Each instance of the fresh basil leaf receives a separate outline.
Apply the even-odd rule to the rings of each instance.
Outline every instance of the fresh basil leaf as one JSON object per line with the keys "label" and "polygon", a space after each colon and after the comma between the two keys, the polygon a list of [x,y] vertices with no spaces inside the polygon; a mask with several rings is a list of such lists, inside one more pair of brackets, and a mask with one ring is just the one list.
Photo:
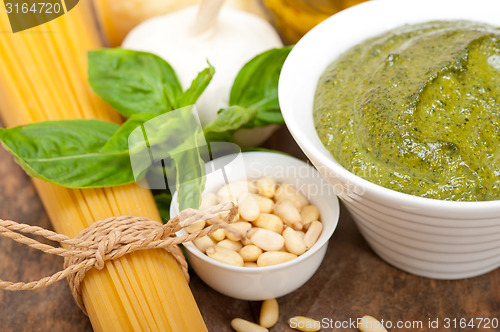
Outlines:
{"label": "fresh basil leaf", "polygon": [[166,223],[170,218],[170,206],[172,199],[172,195],[168,192],[165,191],[161,193],[154,196],[155,202],[159,211],[161,217],[163,222]]}
{"label": "fresh basil leaf", "polygon": [[252,123],[247,125],[247,127],[256,127],[265,126],[271,124],[276,124],[280,125],[285,123],[284,122],[279,105],[278,108],[273,107],[271,108],[265,108],[261,107],[261,111],[258,114],[255,119]]}
{"label": "fresh basil leaf", "polygon": [[137,113],[150,113],[161,114],[177,108],[176,102],[182,94],[182,88],[175,72],[171,66],[160,57],[150,53],[115,48],[92,51],[88,52],[88,69],[89,82],[94,91],[104,100],[124,115],[128,117]]}
{"label": "fresh basil leaf", "polygon": [[249,108],[238,106],[230,106],[229,108],[221,109],[218,113],[217,118],[206,125],[203,130],[207,141],[231,141],[233,133],[253,120],[257,115],[258,111],[254,108]]}
{"label": "fresh basil leaf", "polygon": [[40,178],[52,183],[71,188],[104,187],[127,184],[135,181],[131,170],[129,157],[127,149],[105,152],[101,152],[102,148],[119,129],[118,125],[104,121],[94,120],[63,120],[61,121],[49,121],[30,124],[23,127],[15,127],[7,129],[0,129],[0,140],[28,175]]}
{"label": "fresh basil leaf", "polygon": [[174,162],[176,169],[176,190],[178,194],[177,200],[180,210],[188,208],[199,208],[201,201],[201,195],[204,189],[205,181],[205,165],[202,157],[203,151],[208,151],[208,148],[201,125],[197,117],[193,112],[193,107],[185,107],[175,111],[177,115],[176,117],[181,123],[177,128],[183,131],[177,135],[176,139],[183,142],[175,145],[171,145],[170,140],[168,144],[173,148],[170,149],[170,157]]}
{"label": "fresh basil leaf", "polygon": [[208,62],[209,67],[200,72],[192,83],[190,87],[181,95],[177,103],[177,107],[182,107],[191,105],[195,104],[201,95],[205,90],[212,79],[214,74],[215,74],[215,70],[213,66]]}
{"label": "fresh basil leaf", "polygon": [[283,124],[284,121],[281,115],[278,99],[278,85],[279,77],[284,61],[293,47],[290,46],[277,49],[272,49],[258,55],[244,65],[238,74],[231,89],[229,105],[237,105],[257,109],[258,113],[254,120],[246,126],[251,127],[264,126],[270,124]]}
{"label": "fresh basil leaf", "polygon": [[[165,188],[165,179],[172,190],[173,182],[178,193],[178,201],[181,208],[198,208],[201,200],[201,195],[204,185],[204,163],[201,156],[203,150],[208,150],[201,126],[192,107],[185,107],[163,114],[159,115],[148,121],[144,122],[142,128],[131,133],[128,140],[133,171],[139,175],[149,169],[148,178],[150,187],[156,189]],[[173,163],[176,172],[171,172]]]}
{"label": "fresh basil leaf", "polygon": [[129,149],[128,143],[128,139],[132,131],[144,123],[159,115],[152,113],[135,113],[124,123],[122,125],[105,144],[100,151],[103,152],[110,152],[125,151]]}
{"label": "fresh basil leaf", "polygon": [[181,153],[172,155],[177,171],[176,188],[178,195],[177,200],[179,204],[180,211],[189,208],[199,208],[201,201],[201,195],[204,188],[205,180],[205,168],[203,160],[200,155],[200,151],[196,148],[192,149],[188,148]]}

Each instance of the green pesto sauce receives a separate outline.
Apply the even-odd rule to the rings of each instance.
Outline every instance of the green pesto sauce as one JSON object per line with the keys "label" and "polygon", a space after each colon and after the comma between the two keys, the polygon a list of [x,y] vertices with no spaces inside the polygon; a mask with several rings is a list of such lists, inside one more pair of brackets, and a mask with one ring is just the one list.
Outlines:
{"label": "green pesto sauce", "polygon": [[314,102],[314,123],[320,138],[335,160],[351,172],[376,184],[405,193],[434,199],[465,201],[500,200],[500,28],[464,21],[436,21],[420,24],[403,26],[361,43],[349,50],[329,65],[319,80]]}

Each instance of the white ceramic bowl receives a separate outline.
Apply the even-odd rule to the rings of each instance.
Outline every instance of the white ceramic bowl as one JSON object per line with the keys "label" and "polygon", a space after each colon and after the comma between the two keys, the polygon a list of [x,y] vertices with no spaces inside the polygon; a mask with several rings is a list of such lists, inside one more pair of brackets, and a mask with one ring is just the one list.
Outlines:
{"label": "white ceramic bowl", "polygon": [[400,193],[371,183],[351,173],[337,163],[321,143],[315,130],[312,115],[314,95],[319,77],[330,62],[349,48],[370,37],[404,24],[436,20],[466,19],[500,26],[500,0],[478,0],[473,2],[466,0],[380,0],[367,2],[340,12],[317,26],[298,42],[285,62],[279,81],[279,99],[285,121],[294,138],[311,161],[332,185],[351,213],[359,229],[375,252],[391,264],[403,270],[422,276],[443,279],[458,279],[480,275],[500,266],[500,201],[476,202],[457,202],[428,199]]}
{"label": "white ceramic bowl", "polygon": [[[339,215],[338,201],[331,187],[318,172],[315,168],[304,162],[286,155],[266,152],[249,152],[240,154],[244,158],[241,164],[232,163],[234,155],[227,156],[216,159],[206,164],[207,173],[205,192],[215,192],[226,183],[220,171],[212,172],[211,170],[220,170],[225,166],[226,174],[231,182],[248,179],[256,179],[262,177],[274,177],[279,182],[286,182],[293,185],[306,195],[310,201],[319,208],[324,228],[316,244],[305,253],[292,261],[273,266],[252,268],[231,266],[212,259],[205,255],[190,242],[185,244],[189,263],[200,278],[211,287],[221,293],[236,298],[246,300],[261,300],[279,297],[294,291],[305,283],[317,270],[325,255],[329,239],[337,226]],[[174,196],[170,211],[172,216],[178,215],[178,207]],[[183,230],[178,234],[186,234]]]}

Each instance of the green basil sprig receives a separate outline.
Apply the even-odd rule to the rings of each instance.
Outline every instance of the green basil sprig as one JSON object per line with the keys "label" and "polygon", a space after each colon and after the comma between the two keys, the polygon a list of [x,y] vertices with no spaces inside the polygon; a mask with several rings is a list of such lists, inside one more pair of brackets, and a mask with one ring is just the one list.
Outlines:
{"label": "green basil sprig", "polygon": [[270,124],[285,124],[279,107],[278,96],[278,82],[282,67],[286,58],[293,47],[290,46],[277,49],[272,49],[258,55],[248,62],[239,72],[233,84],[230,95],[229,106],[237,105],[248,108],[255,108],[257,111],[257,115],[251,122],[246,124],[245,127],[249,128],[269,125]]}
{"label": "green basil sprig", "polygon": [[101,49],[103,50],[89,51],[88,56],[89,68],[88,72],[89,82],[94,91],[104,100],[125,116],[129,117],[133,114],[143,112],[161,114],[176,108],[176,102],[182,94],[182,88],[173,68],[161,58],[153,54],[122,49]]}
{"label": "green basil sprig", "polygon": [[254,119],[258,113],[257,109],[238,106],[231,106],[227,108],[219,110],[218,114],[216,119],[206,125],[203,129],[205,136],[208,141],[231,141],[233,137],[234,132],[243,127]]}
{"label": "green basil sprig", "polygon": [[216,70],[211,65],[200,73],[187,90],[183,92],[182,87],[174,70],[165,60],[151,53],[115,48],[90,51],[88,55],[89,67],[89,82],[94,91],[103,99],[123,115],[127,117],[137,113],[149,113],[162,114],[169,111],[194,104],[210,82]]}
{"label": "green basil sprig", "polygon": [[30,124],[23,127],[16,127],[8,129],[0,129],[0,138],[7,150],[13,154],[16,160],[29,175],[43,179],[49,182],[63,185],[72,188],[81,188],[111,186],[129,183],[133,181],[127,149],[113,149],[106,151],[101,151],[113,135],[120,129],[118,125],[104,121],[92,120],[63,120],[61,121],[50,121]]}

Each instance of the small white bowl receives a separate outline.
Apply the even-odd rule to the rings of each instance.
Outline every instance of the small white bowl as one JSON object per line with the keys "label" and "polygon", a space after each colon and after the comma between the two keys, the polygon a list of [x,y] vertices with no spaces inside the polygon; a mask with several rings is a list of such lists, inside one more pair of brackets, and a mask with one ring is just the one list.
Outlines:
{"label": "small white bowl", "polygon": [[334,160],[321,142],[314,128],[312,113],[314,97],[319,77],[333,60],[348,49],[364,40],[401,25],[434,20],[471,20],[500,26],[500,0],[477,0],[473,2],[466,0],[379,0],[364,3],[338,13],[317,26],[298,42],[286,60],[280,76],[279,89],[280,104],[286,124],[294,138],[308,157],[330,183],[334,185],[337,194],[343,201],[372,249],[388,262],[401,269],[422,276],[443,279],[457,279],[476,276],[500,267],[500,201],[474,202],[457,202],[429,199],[400,193],[371,183],[349,172]]}
{"label": "small white bowl", "polygon": [[[247,152],[242,154],[242,162],[239,166],[231,163],[235,160],[233,155],[218,158],[206,164],[207,175],[204,192],[215,192],[226,183],[219,172],[211,171],[222,169],[225,165],[226,175],[230,178],[230,182],[247,179],[257,179],[261,177],[273,177],[279,182],[286,182],[293,185],[306,195],[310,201],[319,208],[323,225],[323,231],[315,245],[303,254],[294,260],[282,264],[266,267],[238,267],[225,264],[210,258],[203,253],[191,242],[184,244],[190,264],[199,277],[212,288],[221,293],[234,298],[245,300],[261,300],[283,296],[295,290],[308,281],[318,268],[325,255],[329,239],[332,235],[337,225],[339,216],[339,208],[338,201],[331,187],[318,172],[315,168],[304,162],[292,157],[283,154],[264,152]],[[179,212],[175,194],[170,210],[171,216],[176,216]],[[182,230],[177,235],[187,234]]]}

